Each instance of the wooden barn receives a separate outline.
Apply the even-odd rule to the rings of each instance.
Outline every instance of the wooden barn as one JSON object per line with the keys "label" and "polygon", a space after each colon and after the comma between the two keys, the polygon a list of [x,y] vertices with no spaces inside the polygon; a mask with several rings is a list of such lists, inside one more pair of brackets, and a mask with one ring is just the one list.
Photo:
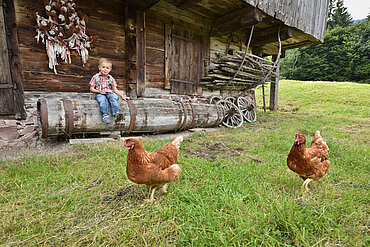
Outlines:
{"label": "wooden barn", "polygon": [[[124,91],[131,99],[177,95],[196,97],[206,97],[212,95],[248,95],[259,84],[271,83],[270,107],[273,111],[277,106],[278,75],[279,59],[283,57],[286,50],[307,45],[323,42],[327,17],[329,0],[144,0],[140,1],[132,0],[0,0],[0,66],[0,134],[14,132],[7,140],[23,137],[19,125],[25,127],[32,117],[36,128],[34,105],[38,97],[63,97],[83,95],[89,92],[88,84],[92,76],[98,72],[98,60],[103,57],[110,59],[113,63],[112,76],[116,79],[119,89]],[[66,46],[51,46],[59,41],[65,42]],[[267,56],[272,56],[272,61],[262,58]],[[60,30],[63,21],[64,31]],[[29,134],[35,140],[36,135]],[[14,131],[18,127],[18,135]]]}

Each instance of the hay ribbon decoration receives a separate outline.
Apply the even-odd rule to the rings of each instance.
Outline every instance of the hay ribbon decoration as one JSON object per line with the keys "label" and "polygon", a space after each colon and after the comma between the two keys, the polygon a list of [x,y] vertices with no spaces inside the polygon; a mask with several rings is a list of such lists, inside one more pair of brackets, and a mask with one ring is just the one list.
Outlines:
{"label": "hay ribbon decoration", "polygon": [[93,41],[92,37],[86,34],[86,17],[79,17],[83,15],[77,13],[76,8],[76,3],[72,0],[44,0],[45,10],[47,18],[40,16],[38,12],[35,13],[37,23],[36,28],[37,35],[35,37],[38,42],[42,41],[46,46],[46,50],[49,60],[49,67],[57,75],[56,65],[58,65],[58,57],[67,63],[71,63],[71,50],[76,50],[81,57],[83,65],[87,62],[89,54],[88,49],[90,49]]}

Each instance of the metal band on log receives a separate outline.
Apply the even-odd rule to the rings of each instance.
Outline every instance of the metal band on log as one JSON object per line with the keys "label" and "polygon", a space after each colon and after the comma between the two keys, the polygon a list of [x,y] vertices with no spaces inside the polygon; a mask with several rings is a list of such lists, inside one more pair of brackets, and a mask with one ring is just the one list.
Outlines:
{"label": "metal band on log", "polygon": [[82,99],[54,99],[42,99],[38,100],[37,105],[40,129],[43,138],[58,136],[72,137],[73,134],[92,133],[99,133],[103,131],[120,131],[124,133],[136,132],[147,133],[153,133],[183,130],[191,128],[212,127],[218,126],[222,123],[224,116],[223,109],[214,104],[195,103],[187,102],[178,102],[166,99],[144,99],[123,101],[119,100],[120,109],[123,114],[123,120],[115,124],[112,115],[110,124],[103,123],[98,103],[94,100]]}
{"label": "metal band on log", "polygon": [[47,138],[48,134],[48,119],[47,104],[45,99],[40,99],[37,103],[38,117],[40,124],[41,122],[42,134],[42,138]]}
{"label": "metal band on log", "polygon": [[135,107],[131,100],[127,100],[128,106],[129,106],[130,118],[130,123],[128,133],[131,133],[135,128],[136,117],[135,112]]}
{"label": "metal band on log", "polygon": [[62,100],[65,113],[65,135],[70,138],[72,136],[74,127],[73,121],[74,119],[73,108],[71,100],[64,100],[64,99]]}

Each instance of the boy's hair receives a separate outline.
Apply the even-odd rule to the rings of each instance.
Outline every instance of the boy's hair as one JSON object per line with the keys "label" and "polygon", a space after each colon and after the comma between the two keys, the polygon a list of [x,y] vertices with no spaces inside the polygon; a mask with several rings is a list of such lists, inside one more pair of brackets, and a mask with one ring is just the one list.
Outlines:
{"label": "boy's hair", "polygon": [[99,61],[99,66],[103,63],[105,63],[103,62],[111,64],[112,67],[112,63],[111,60],[110,60],[106,58],[100,58]]}

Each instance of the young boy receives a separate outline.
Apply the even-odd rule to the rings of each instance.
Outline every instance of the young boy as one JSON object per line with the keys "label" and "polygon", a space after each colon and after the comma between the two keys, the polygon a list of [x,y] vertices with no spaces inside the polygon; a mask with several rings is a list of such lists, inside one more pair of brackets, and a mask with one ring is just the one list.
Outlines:
{"label": "young boy", "polygon": [[115,122],[119,122],[123,119],[123,115],[120,111],[118,101],[118,95],[124,100],[129,99],[123,95],[117,88],[117,84],[114,78],[109,74],[112,69],[112,62],[105,58],[101,58],[98,65],[99,73],[95,74],[90,81],[90,92],[95,93],[95,98],[98,102],[100,106],[100,111],[102,115],[104,123],[109,124],[110,122],[109,111],[109,107],[111,108],[111,112],[115,119]]}

